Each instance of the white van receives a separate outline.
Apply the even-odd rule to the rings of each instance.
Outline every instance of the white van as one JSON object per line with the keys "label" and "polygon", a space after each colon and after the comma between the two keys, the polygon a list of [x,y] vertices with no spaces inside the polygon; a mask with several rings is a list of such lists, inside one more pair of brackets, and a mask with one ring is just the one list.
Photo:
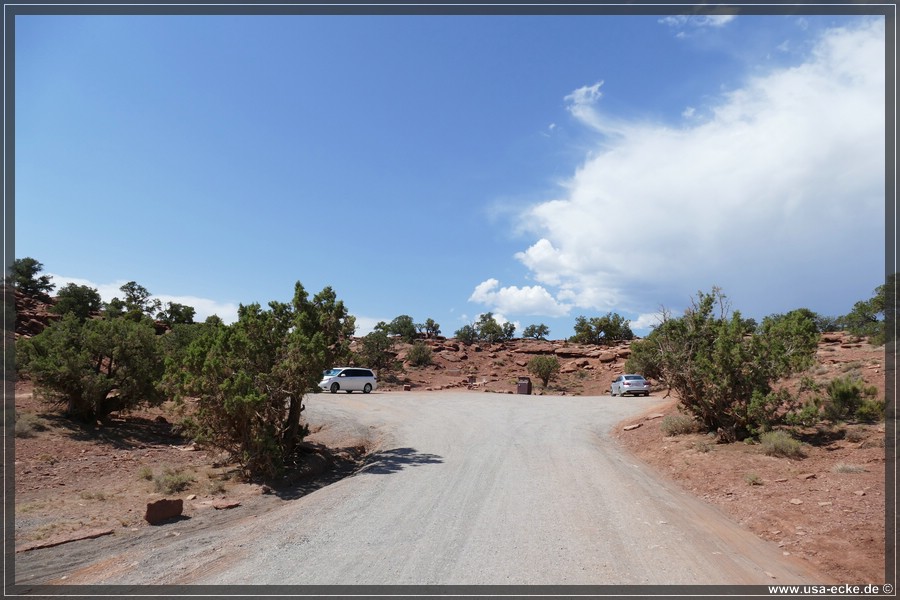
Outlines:
{"label": "white van", "polygon": [[375,375],[372,370],[364,368],[346,367],[335,367],[324,372],[323,377],[318,386],[324,391],[329,391],[336,394],[339,390],[343,390],[349,393],[356,391],[361,391],[364,393],[368,393],[377,388],[377,381]]}

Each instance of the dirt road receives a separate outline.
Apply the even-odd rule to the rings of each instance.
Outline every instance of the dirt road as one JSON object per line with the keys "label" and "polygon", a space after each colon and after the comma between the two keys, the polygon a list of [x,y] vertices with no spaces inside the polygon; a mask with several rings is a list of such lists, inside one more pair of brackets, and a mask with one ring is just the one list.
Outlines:
{"label": "dirt road", "polygon": [[307,404],[310,423],[330,424],[321,434],[336,439],[365,438],[377,449],[363,470],[334,484],[258,513],[252,505],[238,507],[227,522],[205,524],[188,519],[158,528],[126,544],[103,541],[76,542],[86,549],[106,544],[108,554],[86,551],[63,572],[51,549],[17,557],[16,581],[41,584],[41,564],[56,561],[55,571],[44,571],[50,582],[80,584],[367,584],[763,584],[820,583],[826,580],[731,521],[721,513],[665,483],[624,454],[607,432],[617,423],[658,403],[655,398],[547,397],[467,393],[406,393],[315,395]]}

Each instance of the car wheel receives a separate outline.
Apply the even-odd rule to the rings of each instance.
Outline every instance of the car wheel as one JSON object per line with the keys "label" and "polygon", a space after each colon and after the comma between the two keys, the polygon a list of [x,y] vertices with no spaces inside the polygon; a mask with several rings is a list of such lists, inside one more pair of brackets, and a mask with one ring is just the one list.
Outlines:
{"label": "car wheel", "polygon": [[370,393],[372,389],[372,388],[371,384],[366,384],[363,389],[363,393],[366,394]]}
{"label": "car wheel", "polygon": [[333,394],[337,393],[337,392],[339,389],[339,384],[337,383],[333,383],[330,388],[330,392]]}
{"label": "car wheel", "polygon": [[610,396],[614,397],[616,396],[615,389],[613,388],[611,388]]}

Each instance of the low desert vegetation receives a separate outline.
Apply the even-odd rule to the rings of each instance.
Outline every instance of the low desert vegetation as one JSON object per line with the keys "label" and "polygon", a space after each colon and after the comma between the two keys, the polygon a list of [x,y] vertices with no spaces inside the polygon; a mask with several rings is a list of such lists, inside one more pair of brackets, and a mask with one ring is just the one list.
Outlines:
{"label": "low desert vegetation", "polygon": [[832,470],[836,473],[852,474],[856,474],[866,472],[866,470],[864,467],[857,465],[842,463],[837,463]]}
{"label": "low desert vegetation", "polygon": [[771,456],[791,458],[801,458],[804,456],[803,445],[800,441],[791,436],[787,431],[781,430],[767,431],[759,436],[759,441],[763,451],[766,455]]}
{"label": "low desert vegetation", "polygon": [[424,367],[432,364],[433,360],[433,352],[430,346],[427,345],[421,341],[415,341],[407,352],[406,359],[409,364],[414,367]]}
{"label": "low desert vegetation", "polygon": [[661,428],[667,436],[672,436],[692,434],[700,431],[700,425],[693,417],[683,414],[669,415],[663,418],[660,425]]}
{"label": "low desert vegetation", "polygon": [[763,480],[758,474],[754,473],[746,473],[744,478],[748,485],[753,486],[759,486],[763,485]]}
{"label": "low desert vegetation", "polygon": [[14,432],[15,437],[20,438],[28,438],[36,436],[40,432],[45,431],[49,428],[45,420],[33,413],[16,413]]}
{"label": "low desert vegetation", "polygon": [[[70,284],[60,290],[52,310],[60,316],[37,335],[17,341],[17,371],[34,383],[36,394],[56,406],[66,416],[89,427],[112,424],[111,414],[190,399],[192,413],[183,415],[176,432],[230,455],[248,476],[274,477],[284,469],[308,432],[302,417],[305,396],[314,391],[323,370],[337,364],[362,365],[376,369],[383,381],[394,381],[403,370],[394,346],[397,340],[412,344],[406,356],[411,367],[428,366],[431,349],[419,340],[440,335],[440,327],[432,318],[418,324],[408,314],[380,324],[350,351],[356,322],[329,286],[311,298],[298,281],[291,302],[241,305],[236,322],[226,325],[216,316],[196,324],[192,307],[155,300],[147,289],[132,280],[120,288],[121,296],[103,304],[94,289]],[[845,317],[822,317],[804,308],[764,318],[761,323],[741,317],[718,288],[699,294],[681,317],[664,311],[662,322],[644,339],[633,342],[626,370],[646,375],[676,392],[690,424],[665,423],[670,430],[714,433],[720,443],[757,438],[772,430],[816,425],[821,422],[876,422],[884,418],[884,402],[851,371],[834,381],[822,381],[828,370],[809,372],[821,332],[842,328],[877,343],[885,342],[885,309],[893,306],[892,280],[877,288],[872,299],[857,302]],[[612,312],[600,317],[577,317],[573,342],[607,345],[634,338],[628,320]],[[26,296],[48,300],[54,287],[37,259],[16,259],[4,282]],[[455,333],[459,343],[500,343],[514,338],[516,326],[485,313]],[[554,356],[527,366],[546,388],[559,372]],[[15,436],[30,436],[43,426],[40,419],[17,414]],[[786,376],[805,373],[799,394],[794,397],[776,384]],[[542,324],[527,326],[524,337],[544,340],[549,328]],[[577,384],[579,375],[565,375]]]}
{"label": "low desert vegetation", "polygon": [[560,372],[561,366],[556,356],[538,355],[529,360],[526,367],[528,371],[536,377],[540,379],[543,387],[546,389],[550,381],[553,378]]}
{"label": "low desert vegetation", "polygon": [[170,467],[164,467],[161,473],[154,475],[152,479],[155,491],[168,495],[172,495],[185,490],[195,481],[194,475],[182,469],[174,469]]}

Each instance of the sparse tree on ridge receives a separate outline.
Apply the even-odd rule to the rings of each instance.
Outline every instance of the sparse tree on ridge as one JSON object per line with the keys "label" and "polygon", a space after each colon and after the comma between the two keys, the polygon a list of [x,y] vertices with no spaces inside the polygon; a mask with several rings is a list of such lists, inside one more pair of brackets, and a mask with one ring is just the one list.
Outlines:
{"label": "sparse tree on ridge", "polygon": [[410,343],[417,338],[417,332],[415,324],[412,318],[408,315],[400,315],[391,321],[391,323],[387,325],[387,332],[390,334],[399,336],[402,340]]}
{"label": "sparse tree on ridge", "polygon": [[10,275],[6,278],[6,282],[11,284],[19,291],[28,297],[46,298],[56,286],[50,282],[51,278],[46,275],[38,275],[44,268],[43,264],[31,257],[27,257],[19,259],[15,259],[10,270]]}
{"label": "sparse tree on ridge", "polygon": [[575,334],[569,340],[576,343],[610,345],[622,341],[634,339],[634,335],[630,327],[630,322],[620,315],[611,312],[602,317],[594,317],[589,320],[583,316],[576,317]]}
{"label": "sparse tree on ridge", "polygon": [[72,313],[81,321],[88,319],[91,315],[99,313],[103,305],[101,297],[96,289],[87,286],[70,283],[59,290],[56,296],[56,302],[51,310],[57,314],[63,315]]}
{"label": "sparse tree on ridge", "polygon": [[523,332],[522,337],[525,338],[540,340],[546,340],[549,333],[549,329],[544,323],[537,325],[532,324],[526,327]]}
{"label": "sparse tree on ridge", "polygon": [[426,334],[428,338],[439,336],[441,332],[439,324],[435,322],[432,318],[428,318],[425,323],[417,325],[418,329]]}

